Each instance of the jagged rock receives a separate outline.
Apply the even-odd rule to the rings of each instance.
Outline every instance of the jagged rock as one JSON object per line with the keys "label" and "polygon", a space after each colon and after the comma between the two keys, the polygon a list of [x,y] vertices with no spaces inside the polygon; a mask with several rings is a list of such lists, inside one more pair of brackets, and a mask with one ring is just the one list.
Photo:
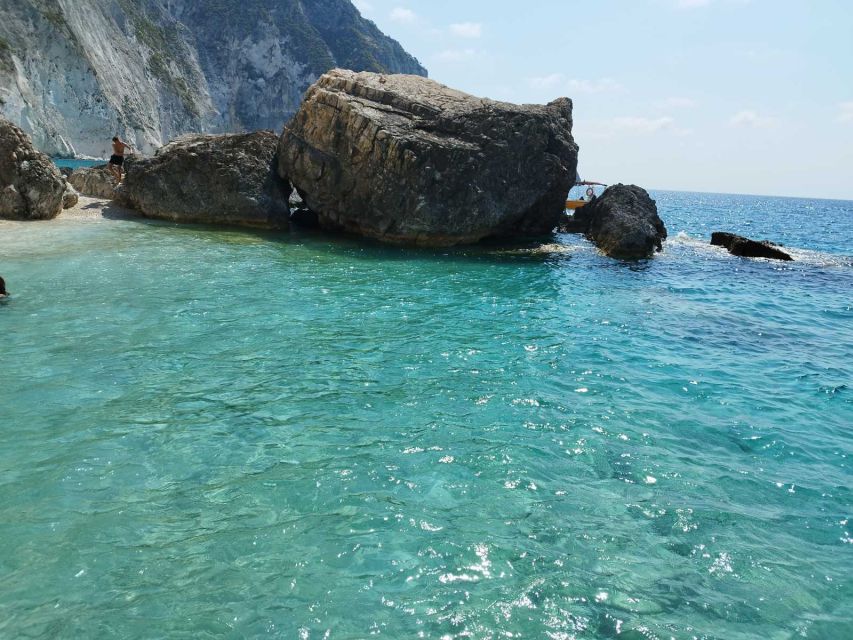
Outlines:
{"label": "jagged rock", "polygon": [[73,168],[65,166],[61,167],[59,167],[59,170],[62,175],[66,180],[70,177],[73,172]]}
{"label": "jagged rock", "polygon": [[236,225],[273,229],[287,229],[289,214],[288,200],[291,190],[289,182],[279,177],[276,170],[277,135],[270,131],[260,131],[247,134],[209,135],[196,134],[181,137],[164,146],[150,159],[129,158],[126,162],[126,171],[120,199],[147,217],[176,221]]}
{"label": "jagged rock", "polygon": [[113,198],[114,192],[117,182],[114,176],[108,168],[107,164],[90,167],[82,167],[75,169],[69,177],[68,181],[80,194],[91,197],[106,198]]}
{"label": "jagged rock", "polygon": [[711,244],[724,247],[734,255],[744,257],[758,257],[788,261],[794,260],[789,254],[779,249],[777,245],[767,240],[759,241],[752,240],[738,235],[726,232],[713,232],[711,238]]}
{"label": "jagged rock", "polygon": [[63,195],[62,206],[63,209],[68,209],[75,206],[79,200],[79,195],[72,185],[66,183],[66,187]]}
{"label": "jagged rock", "polygon": [[0,218],[25,220],[48,219],[56,217],[62,209],[62,201],[65,188],[65,182],[55,165],[48,156],[34,149],[29,138],[19,127],[0,117]]}
{"label": "jagged rock", "polygon": [[667,238],[667,231],[663,222],[658,215],[656,203],[643,188],[633,185],[615,184],[607,188],[601,196],[592,198],[589,203],[575,211],[574,215],[561,225],[561,230],[576,233],[584,233],[608,256],[625,259],[637,259],[651,256],[655,250],[661,251],[663,239]]}
{"label": "jagged rock", "polygon": [[338,69],[322,76],[308,92],[299,111],[284,129],[279,148],[279,174],[288,176],[324,228],[352,232],[384,241],[440,246],[474,242],[487,237],[507,237],[551,233],[563,212],[566,195],[576,175],[577,147],[572,137],[572,102],[564,97],[547,105],[516,105],[478,98],[417,76],[358,73]]}

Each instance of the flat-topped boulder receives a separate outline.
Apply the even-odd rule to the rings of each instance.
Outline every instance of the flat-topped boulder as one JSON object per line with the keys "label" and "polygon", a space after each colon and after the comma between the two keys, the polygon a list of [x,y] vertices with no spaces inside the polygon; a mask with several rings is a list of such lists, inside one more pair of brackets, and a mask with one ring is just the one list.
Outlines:
{"label": "flat-topped boulder", "polygon": [[440,246],[475,242],[488,237],[514,237],[551,233],[563,215],[565,197],[575,178],[578,148],[572,137],[572,102],[564,97],[546,105],[517,105],[478,98],[418,76],[359,73],[337,69],[325,74],[308,90],[300,110],[286,126],[279,145],[279,175],[289,178],[323,228],[351,232],[388,242]]}
{"label": "flat-topped boulder", "polygon": [[57,216],[62,210],[65,180],[49,157],[34,148],[29,137],[19,127],[0,117],[0,218],[23,220],[51,219]]}
{"label": "flat-topped boulder", "polygon": [[147,217],[182,222],[234,225],[268,229],[289,229],[289,196],[292,190],[288,181],[278,176],[276,153],[279,138],[271,130],[243,134],[211,135],[193,134],[180,137],[158,150],[154,157],[142,159],[131,157],[125,163],[125,176],[120,192],[120,200]]}
{"label": "flat-topped boulder", "polygon": [[615,184],[607,188],[601,196],[593,198],[589,203],[575,211],[574,215],[563,228],[567,231],[586,234],[607,256],[624,259],[639,259],[649,257],[662,249],[662,242],[667,236],[667,230],[657,211],[656,203],[643,188],[633,185]]}
{"label": "flat-topped boulder", "polygon": [[711,244],[724,247],[734,255],[744,257],[757,257],[787,261],[793,261],[792,257],[777,245],[767,240],[759,241],[754,240],[728,232],[712,232]]}
{"label": "flat-topped boulder", "polygon": [[106,164],[89,167],[79,167],[73,170],[67,179],[68,183],[81,194],[85,196],[110,199],[114,197],[114,192],[117,182],[115,175],[111,172]]}

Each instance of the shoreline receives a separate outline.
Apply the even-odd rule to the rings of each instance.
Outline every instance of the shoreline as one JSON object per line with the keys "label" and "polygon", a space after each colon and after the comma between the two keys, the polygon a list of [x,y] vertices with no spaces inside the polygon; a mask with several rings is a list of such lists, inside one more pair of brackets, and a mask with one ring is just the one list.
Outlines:
{"label": "shoreline", "polygon": [[109,199],[79,195],[78,203],[71,207],[63,210],[54,218],[47,220],[20,220],[0,219],[0,226],[17,225],[49,224],[69,220],[126,220],[143,218],[139,213],[131,209],[121,206]]}

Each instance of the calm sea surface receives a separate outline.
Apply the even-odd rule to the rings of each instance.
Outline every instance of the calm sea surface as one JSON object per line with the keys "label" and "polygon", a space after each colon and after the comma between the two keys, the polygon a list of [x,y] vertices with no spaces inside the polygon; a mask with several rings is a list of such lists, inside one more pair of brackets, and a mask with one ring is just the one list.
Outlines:
{"label": "calm sea surface", "polygon": [[[401,638],[838,639],[853,639],[853,202],[658,192],[654,194],[671,234],[663,253],[648,262],[625,263],[602,257],[579,236],[558,236],[546,251],[414,251],[319,235],[276,235],[125,220],[59,220],[48,223],[0,223],[0,270],[14,296],[0,306],[0,636],[10,638]],[[717,228],[775,240],[791,247],[796,263],[738,259],[706,243]]]}

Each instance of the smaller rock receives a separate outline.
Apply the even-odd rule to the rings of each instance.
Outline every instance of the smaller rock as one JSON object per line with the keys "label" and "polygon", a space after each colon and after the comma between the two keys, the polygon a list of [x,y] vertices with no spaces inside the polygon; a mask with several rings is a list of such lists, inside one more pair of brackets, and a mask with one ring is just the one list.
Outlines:
{"label": "smaller rock", "polygon": [[70,167],[59,167],[59,170],[62,175],[67,179],[73,173],[73,169]]}
{"label": "smaller rock", "polygon": [[712,232],[711,245],[726,247],[725,248],[734,255],[742,257],[757,257],[781,260],[786,261],[792,261],[793,259],[789,254],[778,248],[778,245],[766,240],[758,241],[727,232]]}
{"label": "smaller rock", "polygon": [[66,183],[66,188],[63,197],[63,209],[68,209],[75,206],[79,200],[79,195],[72,185]]}
{"label": "smaller rock", "polygon": [[289,224],[290,208],[288,204],[291,186],[287,179],[279,176],[276,170],[278,138],[272,131],[258,131],[253,133],[212,135],[206,134],[190,134],[179,138],[158,150],[153,158],[129,158],[125,164],[125,178],[118,196],[119,200],[147,217],[181,222],[235,225],[287,231]]}
{"label": "smaller rock", "polygon": [[608,256],[624,259],[636,259],[645,258],[662,249],[662,242],[667,236],[667,230],[657,211],[656,203],[643,188],[634,185],[615,184],[607,188],[601,196],[592,198],[586,205],[576,210],[574,215],[563,222],[560,227],[560,231],[585,234]]}
{"label": "smaller rock", "polygon": [[33,148],[31,140],[19,127],[0,117],[0,218],[24,220],[52,219],[62,210],[62,199],[65,183],[60,173],[49,157]]}
{"label": "smaller rock", "polygon": [[92,167],[83,167],[75,169],[67,180],[80,194],[91,197],[106,198],[113,198],[114,194],[114,190],[117,183],[115,176],[108,170],[108,165],[105,164]]}

